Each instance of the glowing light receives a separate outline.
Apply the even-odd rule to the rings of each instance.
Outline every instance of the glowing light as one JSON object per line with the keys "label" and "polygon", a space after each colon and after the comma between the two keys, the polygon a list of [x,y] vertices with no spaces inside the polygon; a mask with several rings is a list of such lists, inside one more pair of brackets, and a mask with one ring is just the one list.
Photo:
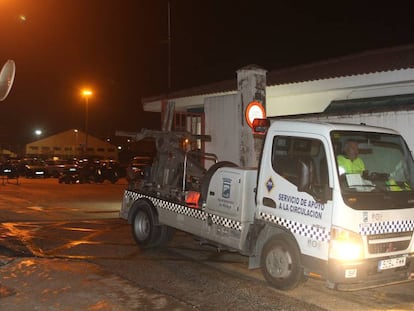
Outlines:
{"label": "glowing light", "polygon": [[245,117],[248,125],[252,128],[253,126],[253,121],[256,119],[264,119],[266,115],[265,110],[263,106],[260,102],[254,101],[247,106],[245,113]]}
{"label": "glowing light", "polygon": [[86,97],[88,97],[94,94],[93,93],[90,89],[85,89],[83,90],[82,91],[82,95]]}
{"label": "glowing light", "polygon": [[361,259],[363,255],[362,246],[362,242],[361,238],[358,234],[343,229],[337,228],[332,228],[331,233],[330,253],[330,257],[340,260],[354,260]]}

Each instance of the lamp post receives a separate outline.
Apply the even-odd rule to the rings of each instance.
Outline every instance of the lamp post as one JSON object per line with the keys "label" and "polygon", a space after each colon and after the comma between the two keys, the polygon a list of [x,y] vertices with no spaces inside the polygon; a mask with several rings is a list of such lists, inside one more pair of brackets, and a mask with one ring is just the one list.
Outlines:
{"label": "lamp post", "polygon": [[85,99],[85,148],[85,153],[86,155],[88,144],[88,113],[89,97],[94,93],[89,89],[85,89],[82,91],[82,95]]}
{"label": "lamp post", "polygon": [[78,140],[78,129],[74,129],[75,137],[75,143],[72,149],[72,157],[76,157],[80,156]]}

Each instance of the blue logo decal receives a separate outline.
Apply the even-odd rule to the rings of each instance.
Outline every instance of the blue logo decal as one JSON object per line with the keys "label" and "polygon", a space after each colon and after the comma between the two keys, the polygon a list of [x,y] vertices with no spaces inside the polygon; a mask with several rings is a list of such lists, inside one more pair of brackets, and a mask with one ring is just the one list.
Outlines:
{"label": "blue logo decal", "polygon": [[272,179],[273,178],[269,178],[267,182],[266,183],[266,187],[269,193],[273,188],[274,186]]}
{"label": "blue logo decal", "polygon": [[227,199],[230,198],[231,186],[231,181],[233,181],[229,178],[223,178],[222,195],[222,197]]}

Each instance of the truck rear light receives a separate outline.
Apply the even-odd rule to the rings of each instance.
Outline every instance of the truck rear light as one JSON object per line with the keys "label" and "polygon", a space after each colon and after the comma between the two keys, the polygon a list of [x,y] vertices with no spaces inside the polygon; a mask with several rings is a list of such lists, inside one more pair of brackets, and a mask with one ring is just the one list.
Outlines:
{"label": "truck rear light", "polygon": [[186,205],[193,208],[200,208],[199,203],[200,197],[200,193],[195,191],[188,191],[186,194],[185,201]]}

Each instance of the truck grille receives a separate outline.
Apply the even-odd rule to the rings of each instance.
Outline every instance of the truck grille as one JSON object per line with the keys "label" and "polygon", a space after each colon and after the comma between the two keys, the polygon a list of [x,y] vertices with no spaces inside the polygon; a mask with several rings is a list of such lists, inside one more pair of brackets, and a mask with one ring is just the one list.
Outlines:
{"label": "truck grille", "polygon": [[409,247],[413,231],[408,231],[406,232],[402,232],[385,234],[371,235],[368,236],[368,250],[370,254],[377,254],[394,252],[404,250]]}

